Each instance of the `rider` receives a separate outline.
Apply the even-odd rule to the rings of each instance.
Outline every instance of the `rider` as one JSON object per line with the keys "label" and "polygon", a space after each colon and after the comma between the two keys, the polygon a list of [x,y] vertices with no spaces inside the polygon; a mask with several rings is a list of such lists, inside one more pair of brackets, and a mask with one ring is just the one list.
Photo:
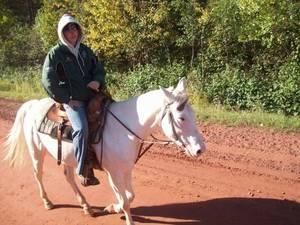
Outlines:
{"label": "rider", "polygon": [[49,96],[58,102],[63,104],[66,113],[72,125],[73,131],[72,136],[75,155],[78,164],[76,172],[79,176],[81,184],[85,186],[99,184],[98,179],[94,176],[92,168],[89,168],[85,162],[88,148],[88,124],[86,114],[86,109],[87,103],[92,93],[92,90],[98,92],[100,88],[104,88],[105,84],[105,72],[103,66],[98,62],[97,58],[91,49],[80,42],[84,39],[82,29],[79,23],[74,17],[69,14],[65,14],[59,19],[57,31],[60,42],[49,51],[44,61],[42,77],[42,83]]}

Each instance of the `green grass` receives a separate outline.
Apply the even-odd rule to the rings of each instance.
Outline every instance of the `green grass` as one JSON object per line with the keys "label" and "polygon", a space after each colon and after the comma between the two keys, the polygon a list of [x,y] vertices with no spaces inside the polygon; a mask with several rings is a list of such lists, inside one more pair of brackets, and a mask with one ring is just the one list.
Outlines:
{"label": "green grass", "polygon": [[[209,104],[204,100],[194,96],[189,99],[194,109],[198,120],[213,123],[219,123],[231,126],[242,126],[261,127],[265,127],[283,131],[287,131],[300,132],[300,116],[292,117],[288,117],[281,114],[275,114],[258,111],[254,112],[238,111],[230,111],[221,106],[217,106]],[[36,68],[32,68],[27,70],[11,70],[5,71],[0,74],[0,97],[23,101],[31,99],[41,98],[46,96],[46,94],[42,87],[41,82],[40,84],[41,74],[40,69]],[[122,96],[122,94],[118,93],[118,90],[114,90],[114,96]]]}
{"label": "green grass", "polygon": [[242,126],[261,127],[265,127],[274,129],[287,131],[300,132],[300,117],[288,117],[281,114],[268,113],[259,111],[255,112],[239,111],[241,112],[233,111],[229,111],[221,107],[210,105],[195,105],[194,103],[193,107],[195,110],[198,120],[203,121],[214,123],[219,123],[224,124],[230,126]]}
{"label": "green grass", "polygon": [[35,98],[41,98],[46,96],[45,92],[42,87],[40,79],[41,77],[41,73],[39,68],[15,69],[9,69],[3,70],[0,74],[0,97],[17,100],[27,100]]}
{"label": "green grass", "polygon": [[7,81],[0,81],[0,97],[5,97],[3,98],[18,100],[23,101],[35,98],[41,98],[46,96],[45,92],[35,84],[25,82],[11,83]]}

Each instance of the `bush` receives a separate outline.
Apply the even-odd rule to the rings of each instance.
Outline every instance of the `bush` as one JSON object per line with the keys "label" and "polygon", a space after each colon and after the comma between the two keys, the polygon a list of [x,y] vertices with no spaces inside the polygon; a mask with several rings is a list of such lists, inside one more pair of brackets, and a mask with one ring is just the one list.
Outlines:
{"label": "bush", "polygon": [[24,25],[16,25],[10,29],[8,33],[8,37],[3,40],[0,47],[0,62],[2,69],[7,66],[10,67],[17,67],[28,66],[37,64],[41,63],[41,61],[45,53],[41,49],[42,44],[36,33],[33,29],[28,26]]}
{"label": "bush", "polygon": [[244,72],[237,69],[232,69],[227,66],[225,70],[219,74],[215,74],[212,79],[210,84],[205,86],[204,90],[207,95],[208,101],[216,104],[220,104],[228,106],[234,109],[243,110],[251,110],[260,108],[261,104],[261,96],[264,91],[264,84],[255,79]]}
{"label": "bush", "polygon": [[107,76],[107,81],[108,87],[113,96],[117,96],[123,98],[139,95],[147,91],[156,89],[160,86],[164,87],[175,86],[180,78],[187,74],[187,67],[179,63],[175,63],[171,65],[166,65],[162,67],[148,64],[143,66],[138,66],[133,69],[126,74],[120,73],[112,73]]}
{"label": "bush", "polygon": [[288,62],[281,67],[279,72],[278,79],[274,82],[273,86],[272,97],[274,103],[278,111],[280,111],[287,115],[293,115],[295,116],[300,115],[300,67],[299,63],[293,62]]}

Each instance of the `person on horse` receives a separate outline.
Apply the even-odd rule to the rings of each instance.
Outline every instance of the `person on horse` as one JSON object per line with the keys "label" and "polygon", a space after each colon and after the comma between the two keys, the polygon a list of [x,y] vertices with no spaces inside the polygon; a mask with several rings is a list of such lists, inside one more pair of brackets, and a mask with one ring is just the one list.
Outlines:
{"label": "person on horse", "polygon": [[99,92],[105,85],[105,71],[101,63],[97,59],[93,51],[88,47],[81,43],[83,39],[83,31],[78,21],[71,14],[64,14],[59,20],[57,29],[59,40],[58,44],[51,48],[46,57],[44,62],[42,76],[42,83],[49,96],[57,102],[62,104],[71,123],[73,130],[72,134],[75,157],[78,164],[76,172],[79,176],[80,181],[83,186],[95,185],[99,184],[99,180],[94,176],[93,169],[86,164],[88,149],[88,124],[86,112],[86,108],[93,91]]}

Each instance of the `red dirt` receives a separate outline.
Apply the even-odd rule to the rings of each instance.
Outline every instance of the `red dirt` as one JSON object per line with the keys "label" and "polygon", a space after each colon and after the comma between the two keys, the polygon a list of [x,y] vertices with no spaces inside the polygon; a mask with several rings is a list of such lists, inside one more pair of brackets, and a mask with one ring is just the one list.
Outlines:
{"label": "red dirt", "polygon": [[[181,154],[173,147],[154,146],[138,163],[135,168],[133,182],[136,195],[136,199],[132,205],[132,212],[135,224],[222,225],[300,225],[300,134],[279,132],[268,129],[263,129],[244,127],[229,127],[213,124],[200,124],[199,128],[203,133],[207,146],[207,150],[198,160],[193,160]],[[97,212],[96,219],[84,216],[70,188],[64,178],[62,167],[57,166],[55,161],[46,156],[44,175],[45,186],[49,197],[55,205],[54,209],[50,211],[45,210],[39,197],[37,185],[33,177],[31,163],[28,156],[28,162],[23,169],[10,169],[5,161],[0,164],[0,225],[94,225],[109,225],[124,224],[124,218],[122,214],[116,214],[108,215],[101,212],[103,208],[114,201],[114,197],[103,172],[95,173],[103,181],[100,186],[81,188],[87,199]],[[19,102],[9,101],[0,98],[0,144],[2,148],[3,139],[12,125]],[[0,151],[0,157],[3,158],[3,151]]]}

